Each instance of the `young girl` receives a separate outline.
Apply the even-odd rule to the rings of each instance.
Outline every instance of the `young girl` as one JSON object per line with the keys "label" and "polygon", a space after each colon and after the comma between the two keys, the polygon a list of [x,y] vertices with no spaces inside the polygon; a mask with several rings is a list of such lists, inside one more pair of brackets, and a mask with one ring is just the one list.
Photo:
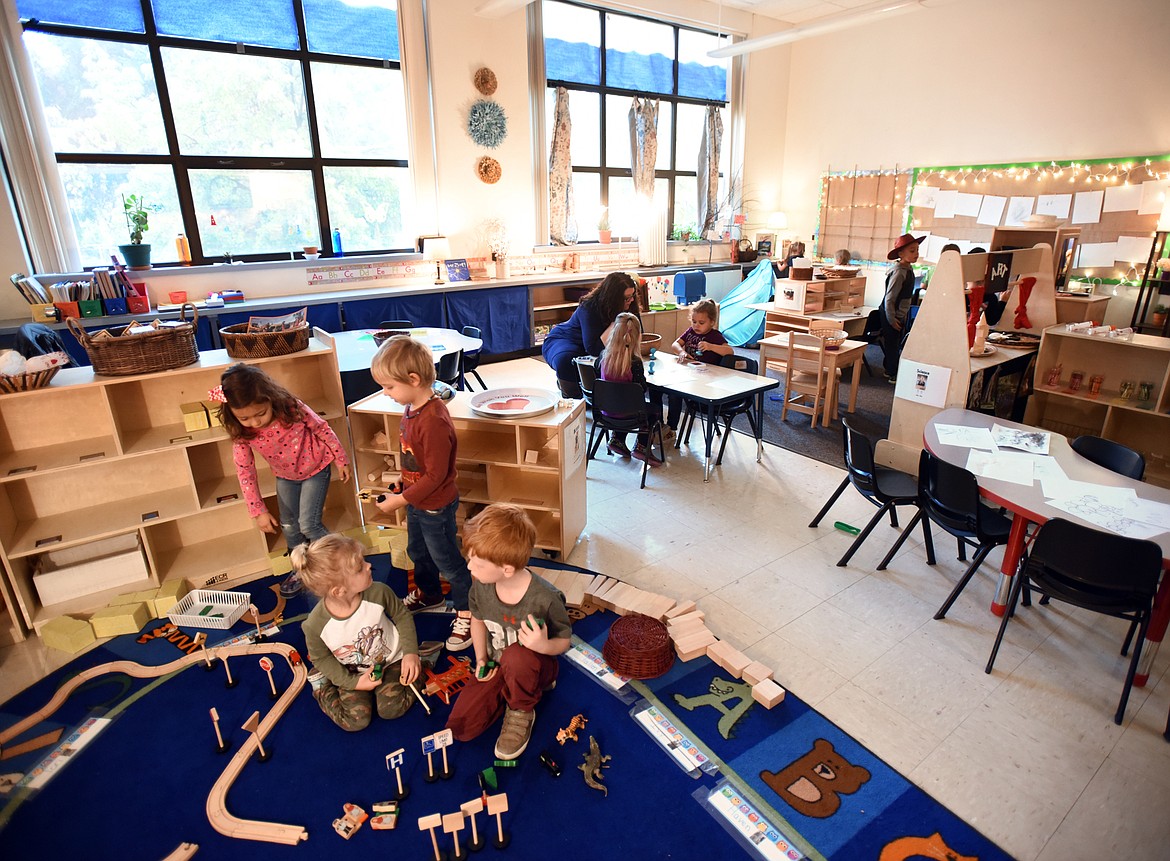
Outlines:
{"label": "young girl", "polygon": [[[250,517],[263,532],[275,534],[278,526],[282,530],[289,550],[328,534],[321,521],[330,479],[330,464],[336,462],[342,483],[349,479],[348,458],[334,431],[325,421],[259,368],[240,363],[228,368],[222,376],[221,391],[211,395],[223,400],[218,415],[233,442],[233,458]],[[268,463],[276,477],[276,487],[280,518],[279,524],[266,507],[259,489],[254,452],[258,452]],[[286,599],[301,592],[300,578],[295,570],[281,585],[280,592]]]}
{"label": "young girl", "polygon": [[315,671],[310,675],[313,696],[325,714],[345,731],[359,731],[370,724],[374,703],[381,718],[390,719],[402,716],[416,699],[409,687],[422,672],[412,615],[388,585],[372,582],[371,566],[364,558],[360,542],[335,533],[293,548],[290,557],[306,588],[321,598],[302,625],[307,651]]}
{"label": "young girl", "polygon": [[804,257],[805,251],[805,246],[803,242],[799,241],[794,241],[789,245],[788,254],[783,262],[774,266],[777,278],[789,278],[791,275],[792,261],[798,258]]}
{"label": "young girl", "polygon": [[[624,312],[618,314],[611,329],[606,346],[596,361],[596,367],[600,379],[618,382],[636,382],[646,391],[647,385],[642,362],[639,354],[642,333],[639,319],[632,313]],[[610,453],[624,458],[632,456],[656,468],[664,462],[652,452],[648,445],[648,433],[639,433],[634,451],[630,451],[625,441],[626,434],[611,433],[607,448]],[[661,405],[654,406],[647,404],[647,416],[661,415]]]}
{"label": "young girl", "polygon": [[[705,298],[695,303],[691,310],[691,325],[672,345],[679,362],[700,361],[710,364],[718,364],[724,356],[733,354],[733,349],[716,327],[718,316],[718,305],[713,299]],[[682,396],[671,394],[668,399],[667,427],[664,431],[664,440],[672,439],[675,435],[681,414]],[[662,391],[660,391],[658,401],[661,409]]]}

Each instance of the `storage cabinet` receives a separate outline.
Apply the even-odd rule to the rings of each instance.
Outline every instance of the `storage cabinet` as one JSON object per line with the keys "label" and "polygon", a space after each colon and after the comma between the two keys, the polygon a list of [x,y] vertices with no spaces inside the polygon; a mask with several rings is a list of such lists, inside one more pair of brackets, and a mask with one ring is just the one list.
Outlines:
{"label": "storage cabinet", "polygon": [[[1164,487],[1170,486],[1170,339],[1138,334],[1130,341],[1103,338],[1065,331],[1062,325],[1044,331],[1037,363],[1034,389],[1024,421],[1073,437],[1084,434],[1102,436],[1124,444],[1140,452],[1146,460],[1145,481]],[[1090,394],[1090,379],[1097,374],[1105,377],[1098,395]],[[1049,370],[1060,367],[1060,379],[1055,385],[1048,385]],[[1083,375],[1078,391],[1072,391],[1072,374]]]}
{"label": "storage cabinet", "polygon": [[1058,227],[1025,228],[1021,227],[995,227],[988,251],[1014,250],[1031,248],[1040,242],[1052,248],[1052,272],[1055,286],[1059,289],[1064,287],[1075,260],[1080,233],[1080,228]]}
{"label": "storage cabinet", "polygon": [[778,309],[796,312],[801,315],[854,309],[863,306],[866,281],[864,276],[848,278],[817,279],[805,281],[790,278],[777,280],[775,302]]}
{"label": "storage cabinet", "polygon": [[[202,353],[196,364],[162,373],[119,377],[96,377],[89,368],[64,369],[46,389],[4,395],[0,412],[0,546],[14,622],[36,630],[58,615],[97,609],[118,594],[157,586],[168,580],[183,579],[196,588],[237,584],[270,573],[269,553],[284,551],[283,537],[261,534],[248,515],[231,458],[231,443],[221,426],[187,431],[181,405],[203,401],[232,361],[223,350]],[[146,561],[146,578],[110,589],[83,590],[79,597],[49,605],[42,604],[32,581],[41,554],[51,550],[94,547],[113,536],[137,535]],[[348,433],[333,341],[326,333],[316,329],[308,349],[296,354],[252,361],[326,419],[348,449]],[[336,482],[330,487],[325,522],[331,529],[344,530],[358,525],[357,506],[350,487]],[[260,486],[270,510],[276,515],[275,479],[261,457],[257,459]]]}
{"label": "storage cabinet", "polygon": [[538,285],[530,286],[530,296],[532,312],[532,344],[539,347],[553,326],[570,318],[581,300],[589,291],[596,282],[583,285],[570,283]]}
{"label": "storage cabinet", "polygon": [[[552,555],[568,555],[584,528],[586,516],[585,467],[585,407],[583,401],[572,401],[540,415],[516,419],[498,419],[479,416],[470,409],[471,393],[460,392],[447,404],[457,432],[457,484],[460,496],[459,524],[491,502],[510,502],[525,508],[537,527],[537,548]],[[362,486],[385,492],[387,485],[379,480],[383,471],[400,469],[399,430],[403,408],[384,394],[375,394],[349,406],[349,417],[355,452],[355,474]],[[401,509],[387,516],[370,501],[361,505],[364,523],[404,527],[406,513]]]}

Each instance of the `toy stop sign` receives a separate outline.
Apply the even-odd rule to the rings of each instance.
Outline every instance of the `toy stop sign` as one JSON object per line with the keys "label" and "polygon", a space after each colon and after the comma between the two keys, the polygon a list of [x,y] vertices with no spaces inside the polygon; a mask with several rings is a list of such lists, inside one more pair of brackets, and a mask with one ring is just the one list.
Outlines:
{"label": "toy stop sign", "polygon": [[273,669],[273,663],[271,659],[266,656],[260,658],[259,661],[260,666],[264,671],[269,672]]}

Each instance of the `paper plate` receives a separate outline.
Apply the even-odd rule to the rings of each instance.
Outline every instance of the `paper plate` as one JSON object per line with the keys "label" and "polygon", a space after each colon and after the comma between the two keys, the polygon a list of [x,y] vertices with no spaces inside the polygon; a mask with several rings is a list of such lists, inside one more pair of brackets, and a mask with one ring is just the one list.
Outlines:
{"label": "paper plate", "polygon": [[498,418],[516,418],[538,415],[553,409],[558,401],[557,396],[547,390],[532,388],[500,388],[485,391],[474,396],[469,403],[471,410],[479,415]]}
{"label": "paper plate", "polygon": [[979,353],[974,352],[974,347],[969,352],[972,357],[983,357],[991,355],[997,352],[997,347],[990,344],[985,344],[983,352]]}

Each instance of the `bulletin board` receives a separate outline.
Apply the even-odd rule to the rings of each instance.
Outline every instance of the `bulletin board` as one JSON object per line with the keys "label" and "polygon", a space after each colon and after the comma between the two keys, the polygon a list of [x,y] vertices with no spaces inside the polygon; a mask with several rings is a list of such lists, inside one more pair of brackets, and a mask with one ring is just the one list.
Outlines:
{"label": "bulletin board", "polygon": [[913,176],[912,169],[901,170],[889,169],[827,172],[822,176],[818,234],[814,253],[821,257],[832,257],[838,249],[848,248],[854,260],[884,260],[895,239],[903,232],[905,209]]}
{"label": "bulletin board", "polygon": [[[954,241],[964,254],[974,247],[988,247],[995,227],[1060,226],[1080,228],[1080,244],[1072,272],[1079,277],[1095,276],[1107,280],[1139,281],[1151,248],[1151,240],[1170,185],[1170,154],[1073,161],[915,168],[907,208],[908,222],[914,235],[924,235],[922,257],[925,262],[937,261],[943,245]],[[1043,215],[1045,223],[1025,222],[1026,217]]]}

